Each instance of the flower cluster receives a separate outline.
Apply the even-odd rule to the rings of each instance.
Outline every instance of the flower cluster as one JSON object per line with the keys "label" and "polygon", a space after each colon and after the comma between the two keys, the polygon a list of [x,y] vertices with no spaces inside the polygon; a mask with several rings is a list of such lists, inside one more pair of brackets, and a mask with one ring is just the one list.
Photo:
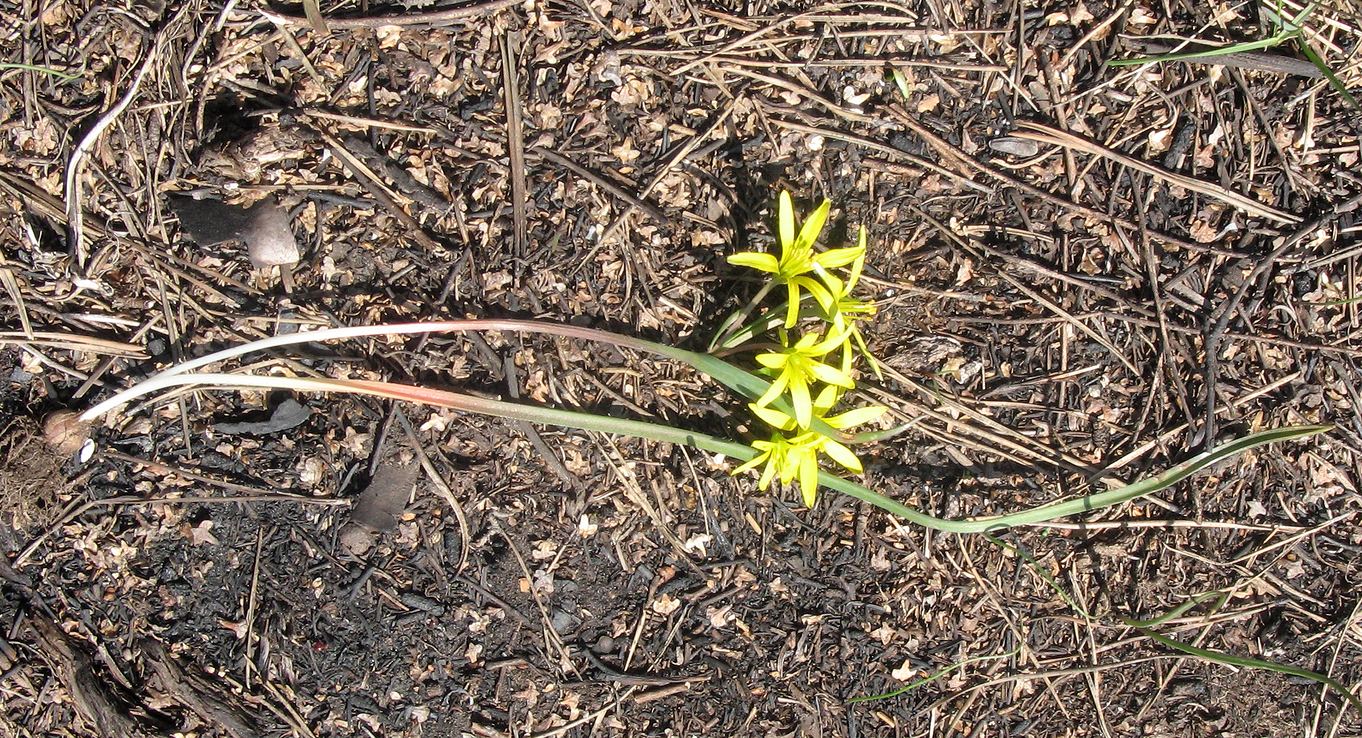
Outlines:
{"label": "flower cluster", "polygon": [[[758,354],[755,358],[771,381],[769,389],[749,407],[771,430],[769,438],[751,443],[758,455],[732,472],[736,474],[765,465],[758,485],[765,490],[777,476],[783,485],[797,482],[806,505],[812,507],[816,500],[820,453],[855,474],[863,471],[861,462],[848,446],[846,429],[876,420],[886,409],[882,407],[864,407],[833,413],[840,400],[856,385],[853,370],[854,353],[860,353],[878,375],[878,366],[869,352],[857,324],[875,314],[875,304],[852,296],[863,270],[866,248],[865,230],[861,227],[857,246],[816,251],[815,247],[832,204],[825,200],[798,228],[790,193],[781,192],[778,208],[779,255],[750,251],[731,255],[728,262],[770,274],[771,285],[784,286],[787,303],[773,312],[785,315],[775,334],[780,348]],[[808,311],[803,304],[805,294],[812,299]],[[833,270],[847,268],[842,276]]]}

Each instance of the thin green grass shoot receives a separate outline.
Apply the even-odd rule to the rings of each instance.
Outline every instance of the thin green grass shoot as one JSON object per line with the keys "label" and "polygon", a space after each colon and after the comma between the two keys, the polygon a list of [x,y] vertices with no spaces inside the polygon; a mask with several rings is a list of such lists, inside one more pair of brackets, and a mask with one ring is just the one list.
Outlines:
{"label": "thin green grass shoot", "polygon": [[1180,61],[1209,60],[1224,56],[1268,49],[1293,43],[1304,57],[1315,66],[1333,88],[1353,107],[1362,109],[1362,105],[1309,42],[1305,23],[1320,3],[1316,0],[1308,5],[1296,16],[1289,18],[1285,16],[1279,2],[1276,9],[1266,4],[1263,9],[1276,28],[1276,32],[1266,38],[1226,45],[1216,48],[1185,52],[1179,52],[1128,59],[1108,60],[1106,66],[1120,67]]}
{"label": "thin green grass shoot", "polygon": [[[1344,685],[1328,675],[1276,662],[1231,654],[1226,652],[1203,648],[1167,637],[1153,629],[1175,618],[1180,617],[1208,602],[1213,602],[1209,611],[1216,612],[1228,599],[1228,593],[1212,591],[1195,595],[1166,612],[1147,620],[1118,617],[1121,624],[1135,629],[1155,642],[1187,655],[1224,666],[1264,670],[1315,682],[1337,691],[1353,707],[1362,711],[1362,701]],[[1101,623],[1102,618],[1087,612],[1051,574],[1042,567],[1034,556],[1022,546],[1009,544],[986,531],[984,537],[992,543],[1016,555],[1071,608],[1089,623]]]}
{"label": "thin green grass shoot", "polygon": [[63,82],[69,82],[81,79],[83,75],[77,74],[72,74],[48,67],[21,63],[9,62],[0,62],[0,70],[19,70],[32,72],[49,75],[57,78]]}
{"label": "thin green grass shoot", "polygon": [[890,699],[909,693],[962,669],[969,665],[982,662],[1006,659],[1017,656],[1021,651],[1020,645],[1010,651],[1000,654],[986,654],[968,658],[949,665],[927,676],[918,679],[900,688],[880,694],[858,696],[846,700],[845,704],[852,704]]}

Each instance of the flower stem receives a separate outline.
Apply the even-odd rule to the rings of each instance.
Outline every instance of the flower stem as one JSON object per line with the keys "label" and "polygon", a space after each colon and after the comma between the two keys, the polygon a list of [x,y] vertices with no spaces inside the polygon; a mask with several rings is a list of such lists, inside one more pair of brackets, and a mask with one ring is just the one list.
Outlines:
{"label": "flower stem", "polygon": [[727,342],[733,334],[746,320],[761,302],[771,291],[777,283],[774,278],[766,281],[760,289],[743,308],[729,316],[719,328],[707,349],[712,352],[717,347]]}

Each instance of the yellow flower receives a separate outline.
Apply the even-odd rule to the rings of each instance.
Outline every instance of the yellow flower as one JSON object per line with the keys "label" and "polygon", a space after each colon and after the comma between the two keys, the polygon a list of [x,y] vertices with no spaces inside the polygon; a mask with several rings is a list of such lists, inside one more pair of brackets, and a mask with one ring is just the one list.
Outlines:
{"label": "yellow flower", "polygon": [[[738,468],[733,474],[753,468],[763,459],[769,464],[762,478],[761,488],[765,489],[773,477],[778,473],[783,484],[789,484],[791,480],[798,478],[801,495],[807,507],[812,507],[816,501],[818,472],[818,454],[825,454],[839,465],[856,474],[863,473],[863,466],[858,458],[846,445],[835,439],[814,431],[806,431],[788,439],[778,433],[772,436],[772,443],[754,442],[753,447],[768,449],[778,441],[779,454],[770,452]],[[885,407],[873,406],[860,407],[831,417],[824,417],[840,398],[840,392],[832,385],[823,389],[814,403],[814,414],[839,432],[872,421],[887,411]],[[754,404],[750,408],[760,418],[780,431],[794,430],[798,425],[795,419],[773,408],[759,407]]]}
{"label": "yellow flower", "polygon": [[[840,399],[842,394],[841,390],[834,386],[826,386],[821,390],[812,407],[813,415],[835,430],[840,431],[874,421],[886,412],[887,408],[880,406],[868,406],[856,408],[831,416],[826,415]],[[749,407],[755,415],[771,426],[782,431],[792,431],[799,427],[796,419],[777,409],[750,404]],[[859,462],[842,463],[848,469],[856,472],[860,471]]]}
{"label": "yellow flower", "polygon": [[828,271],[821,274],[831,296],[830,305],[823,305],[827,319],[835,331],[848,334],[854,341],[858,350],[866,359],[877,377],[882,377],[878,363],[868,349],[856,321],[875,315],[877,310],[876,304],[851,296],[862,273],[865,258],[866,232],[862,225],[859,235],[858,249],[862,252],[851,262],[850,274],[845,282]]}
{"label": "yellow flower", "polygon": [[806,275],[814,271],[821,277],[827,275],[827,270],[849,264],[864,252],[864,246],[833,249],[819,253],[814,253],[814,245],[826,222],[831,203],[827,199],[805,220],[797,233],[792,197],[784,191],[779,195],[778,222],[780,257],[761,252],[741,252],[727,257],[730,264],[752,268],[772,274],[776,282],[787,286],[788,301],[785,328],[793,327],[797,321],[802,289],[807,290],[822,307],[831,309],[832,297],[827,287],[817,279]]}
{"label": "yellow flower", "polygon": [[782,484],[788,484],[794,473],[786,474],[789,444],[784,435],[777,433],[772,435],[769,441],[756,440],[752,442],[753,448],[759,451],[758,455],[732,471],[730,475],[736,475],[754,468],[764,462],[766,465],[758,483],[759,489],[766,490],[778,473],[782,476]]}
{"label": "yellow flower", "polygon": [[854,387],[854,382],[848,371],[845,351],[842,369],[821,362],[822,357],[837,348],[846,345],[848,335],[835,333],[820,342],[820,334],[815,332],[806,333],[793,345],[789,344],[787,335],[782,328],[779,333],[784,348],[780,351],[757,354],[756,359],[761,365],[778,373],[769,388],[754,404],[764,408],[788,390],[797,425],[801,429],[808,428],[813,415],[813,405],[809,386],[816,381],[848,389]]}
{"label": "yellow flower", "polygon": [[771,481],[778,476],[783,485],[788,485],[797,478],[802,497],[807,507],[812,507],[816,500],[818,472],[817,454],[819,450],[818,438],[827,438],[814,433],[803,433],[790,440],[778,433],[773,434],[770,441],[754,441],[752,445],[762,453],[735,469],[732,474],[736,475],[754,468],[764,462],[766,466],[758,483],[760,489],[767,489]]}

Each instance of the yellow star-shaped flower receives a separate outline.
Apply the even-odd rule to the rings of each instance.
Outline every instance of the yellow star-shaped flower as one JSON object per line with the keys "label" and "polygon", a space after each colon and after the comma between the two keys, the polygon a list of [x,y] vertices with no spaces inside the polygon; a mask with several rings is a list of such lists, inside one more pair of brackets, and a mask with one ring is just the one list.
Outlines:
{"label": "yellow star-shaped flower", "polygon": [[873,302],[859,299],[851,295],[859,280],[864,266],[866,239],[865,227],[860,227],[858,247],[862,252],[852,261],[849,274],[845,282],[832,273],[824,271],[821,275],[830,294],[829,305],[821,303],[828,321],[836,332],[849,334],[854,341],[858,350],[866,359],[877,377],[882,377],[878,363],[870,352],[856,322],[875,315],[878,308]]}
{"label": "yellow star-shaped flower", "polygon": [[820,341],[820,334],[815,332],[806,333],[792,346],[784,329],[780,329],[779,336],[784,347],[780,351],[757,354],[756,359],[759,364],[777,373],[769,388],[756,402],[756,406],[764,407],[788,391],[796,422],[800,429],[808,428],[813,416],[813,406],[810,387],[815,381],[848,389],[854,387],[854,381],[849,373],[849,362],[843,360],[844,368],[837,368],[821,361],[826,354],[845,345],[848,339],[847,335],[835,333]]}
{"label": "yellow star-shaped flower", "polygon": [[[766,463],[759,485],[764,490],[777,475],[784,485],[797,479],[803,501],[811,508],[816,501],[818,482],[818,454],[825,454],[839,465],[856,474],[863,473],[863,466],[858,457],[844,444],[838,440],[814,431],[806,431],[789,438],[778,432],[773,434],[770,441],[754,441],[752,446],[763,453],[734,470],[734,475]],[[841,396],[834,386],[823,388],[814,404],[815,415],[838,431],[873,421],[887,410],[883,407],[873,406],[861,407],[833,416],[826,416]],[[779,431],[791,431],[798,427],[797,421],[784,413],[768,407],[759,407],[754,404],[750,407],[756,415]]]}
{"label": "yellow star-shaped flower", "polygon": [[830,269],[847,265],[864,253],[864,246],[832,249],[816,253],[814,245],[826,222],[831,205],[827,199],[805,220],[797,233],[792,199],[789,193],[784,191],[779,195],[778,222],[780,257],[762,252],[740,252],[727,257],[730,264],[748,267],[772,274],[776,282],[786,285],[788,297],[785,328],[793,327],[797,321],[802,289],[808,291],[821,306],[831,310],[832,296],[827,286],[818,279],[807,275],[814,271],[821,278]]}

